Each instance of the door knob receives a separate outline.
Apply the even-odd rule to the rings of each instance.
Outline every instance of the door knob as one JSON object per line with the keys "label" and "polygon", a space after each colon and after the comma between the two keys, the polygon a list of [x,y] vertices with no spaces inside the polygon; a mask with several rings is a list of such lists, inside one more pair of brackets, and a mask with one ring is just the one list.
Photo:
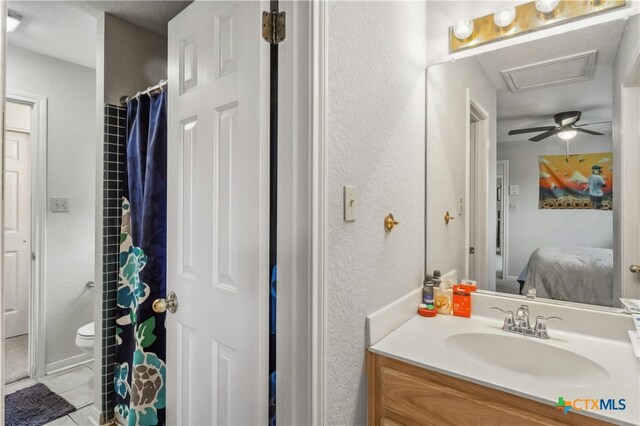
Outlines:
{"label": "door knob", "polygon": [[166,299],[161,298],[154,300],[152,307],[153,311],[157,313],[163,313],[168,310],[171,313],[176,313],[178,306],[178,299],[176,295],[172,290],[167,294]]}
{"label": "door knob", "polygon": [[640,271],[640,265],[631,265],[629,268],[629,270],[633,273],[639,273]]}

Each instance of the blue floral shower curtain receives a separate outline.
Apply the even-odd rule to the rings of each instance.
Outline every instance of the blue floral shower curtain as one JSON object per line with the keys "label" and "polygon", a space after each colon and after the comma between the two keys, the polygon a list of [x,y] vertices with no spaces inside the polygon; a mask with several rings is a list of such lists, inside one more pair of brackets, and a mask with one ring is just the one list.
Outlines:
{"label": "blue floral shower curtain", "polygon": [[119,258],[120,270],[117,298],[118,313],[116,321],[116,365],[114,381],[116,414],[128,425],[163,425],[165,421],[165,314],[157,314],[151,309],[154,299],[166,297],[166,201],[167,139],[166,92],[152,95],[143,95],[128,101],[127,110],[126,165],[124,196],[122,202],[122,221]]}

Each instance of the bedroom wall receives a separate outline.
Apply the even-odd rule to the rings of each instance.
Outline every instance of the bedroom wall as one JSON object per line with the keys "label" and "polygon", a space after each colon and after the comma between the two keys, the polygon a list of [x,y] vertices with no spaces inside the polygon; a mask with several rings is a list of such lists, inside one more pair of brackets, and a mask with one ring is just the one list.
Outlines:
{"label": "bedroom wall", "polygon": [[[497,160],[509,160],[509,185],[519,185],[519,196],[508,196],[508,255],[507,277],[517,277],[527,264],[530,254],[537,248],[545,246],[579,246],[601,248],[613,248],[613,215],[612,211],[586,210],[538,210],[539,188],[539,172],[538,157],[542,155],[557,155],[566,153],[566,147],[556,138],[550,138],[546,141],[534,143],[528,141],[520,142],[498,143]],[[604,136],[587,136],[580,134],[571,142],[571,154],[607,152],[612,150],[611,133]],[[512,209],[517,203],[517,210]]]}

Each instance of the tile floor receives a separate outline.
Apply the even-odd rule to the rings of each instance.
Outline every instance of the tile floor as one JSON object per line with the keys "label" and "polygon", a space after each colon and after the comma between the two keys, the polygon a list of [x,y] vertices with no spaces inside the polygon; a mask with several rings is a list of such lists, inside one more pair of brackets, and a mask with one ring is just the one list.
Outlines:
{"label": "tile floor", "polygon": [[81,366],[56,374],[46,376],[39,379],[25,379],[5,386],[5,393],[8,394],[40,382],[46,385],[52,391],[61,396],[74,406],[77,410],[71,414],[51,422],[44,426],[65,426],[86,425],[90,424],[87,419],[91,413],[94,396],[93,383],[94,373],[89,364]]}

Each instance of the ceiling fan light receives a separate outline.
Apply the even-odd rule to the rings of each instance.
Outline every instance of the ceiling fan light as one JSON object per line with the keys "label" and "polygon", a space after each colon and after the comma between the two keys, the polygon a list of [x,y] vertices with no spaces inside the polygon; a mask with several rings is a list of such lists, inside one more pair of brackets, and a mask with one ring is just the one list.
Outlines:
{"label": "ceiling fan light", "polygon": [[494,13],[494,22],[498,27],[503,28],[508,27],[514,20],[516,16],[516,11],[515,7],[506,7],[501,9],[500,9]]}
{"label": "ceiling fan light", "polygon": [[578,132],[576,130],[572,129],[567,129],[569,130],[564,130],[558,133],[558,137],[564,140],[569,140],[573,138],[577,135]]}
{"label": "ceiling fan light", "polygon": [[537,10],[541,13],[545,14],[549,14],[553,12],[559,4],[559,0],[535,0],[535,6]]}
{"label": "ceiling fan light", "polygon": [[472,20],[464,20],[457,23],[453,28],[453,32],[456,38],[463,40],[469,37],[473,32],[474,28],[474,24]]}

